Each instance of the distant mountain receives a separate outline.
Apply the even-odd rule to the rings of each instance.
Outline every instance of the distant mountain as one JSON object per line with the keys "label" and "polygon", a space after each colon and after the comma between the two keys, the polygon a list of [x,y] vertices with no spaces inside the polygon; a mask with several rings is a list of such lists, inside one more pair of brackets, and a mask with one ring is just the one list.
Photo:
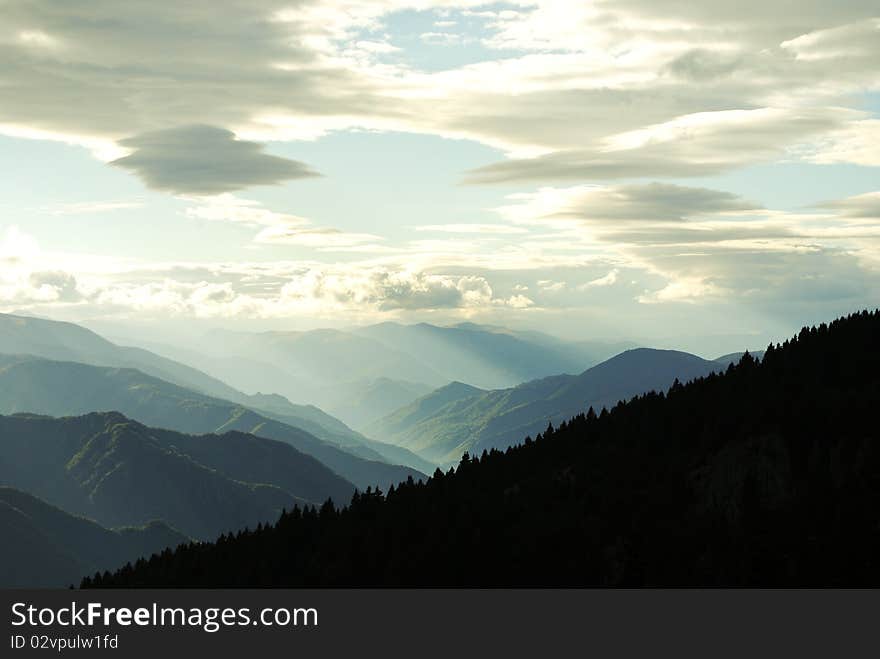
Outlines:
{"label": "distant mountain", "polygon": [[720,369],[718,364],[684,352],[641,348],[627,351],[577,375],[559,375],[536,380],[508,389],[488,391],[477,395],[459,386],[451,392],[444,388],[411,405],[431,410],[428,414],[413,414],[406,408],[369,427],[373,435],[407,448],[430,460],[443,464],[454,462],[466,451],[481,453],[484,449],[504,448],[528,435],[534,435],[544,429],[549,422],[557,423],[582,412],[591,406],[600,409],[652,389],[666,389],[677,379],[686,381]]}
{"label": "distant mountain", "polygon": [[[164,381],[132,369],[106,368],[70,362],[60,362],[25,356],[0,356],[0,414],[27,412],[57,416],[79,415],[94,411],[117,411],[144,424],[189,433],[222,433],[235,430],[285,442],[302,452],[315,458],[341,476],[361,488],[398,482],[411,475],[417,478],[424,475],[409,468],[388,464],[385,457],[371,447],[384,445],[364,439],[362,444],[351,439],[354,453],[320,439],[291,423],[301,423],[301,418],[288,418],[283,415],[261,414],[237,404],[208,396]],[[407,451],[390,447],[386,452],[397,457],[406,457]],[[412,461],[420,465],[424,461],[415,457]]]}
{"label": "distant mountain", "polygon": [[[460,381],[483,388],[506,387],[548,375],[562,373],[577,373],[599,361],[585,346],[566,342],[537,332],[521,333],[502,328],[483,326],[470,323],[444,327],[424,323],[408,325],[388,322],[351,330],[358,335],[365,336],[425,360],[447,381]],[[616,353],[611,352],[602,358]]]}
{"label": "distant mountain", "polygon": [[[227,367],[246,373],[227,372],[231,382],[245,376],[252,380],[264,370],[263,364],[272,364],[268,372],[293,383],[276,390],[293,400],[313,402],[303,397],[313,388],[343,382],[370,381],[382,377],[436,385],[442,384],[446,379],[434,370],[421,356],[413,355],[396,347],[354,333],[331,329],[322,329],[313,331],[270,332],[252,333],[217,330],[208,333],[200,343],[200,350],[211,357],[223,355]],[[283,383],[272,380],[272,386]],[[248,375],[246,371],[256,371]]]}
{"label": "distant mountain", "polygon": [[342,383],[339,388],[339,394],[336,406],[329,408],[330,412],[354,428],[363,429],[371,423],[408,404],[431,391],[432,387],[425,384],[382,377],[377,379],[350,383]]}
{"label": "distant mountain", "polygon": [[433,416],[450,404],[484,395],[486,391],[461,382],[452,382],[425,395],[369,426],[366,431],[373,436],[394,437],[405,434],[410,429]]}
{"label": "distant mountain", "polygon": [[135,368],[155,377],[208,394],[226,397],[235,397],[241,393],[222,382],[190,367],[139,348],[118,346],[87,329],[75,324],[30,317],[0,314],[0,352],[7,354],[27,354],[57,360],[73,361],[104,366]]}
{"label": "distant mountain", "polygon": [[113,411],[59,419],[32,415],[0,416],[0,484],[24,490],[76,515],[90,517],[105,526],[142,525],[159,518],[190,536],[209,539],[227,531],[275,520],[282,509],[307,502],[319,503],[328,498],[345,501],[355,488],[314,459],[283,443],[235,432],[218,435],[196,436],[147,427]]}
{"label": "distant mountain", "polygon": [[598,415],[580,415],[520,446],[462,461],[453,475],[439,472],[426,484],[403,484],[392,492],[357,496],[343,512],[332,507],[289,511],[275,526],[229,538],[220,545],[187,546],[83,586],[273,587],[614,587],[880,587],[880,525],[876,524],[880,493],[880,434],[876,412],[880,378],[880,312],[857,314],[828,324],[802,330],[795,338],[769,349],[762,360],[744,359],[732,368],[662,393],[646,394]]}
{"label": "distant mountain", "polygon": [[142,527],[127,527],[109,530],[88,519],[72,515],[22,491],[7,487],[0,487],[0,535],[5,539],[0,545],[0,588],[57,588],[79,583],[83,576],[110,569],[188,541],[187,537],[160,522],[152,522]]}
{"label": "distant mountain", "polygon": [[[248,395],[195,368],[140,348],[119,346],[85,328],[75,324],[30,317],[0,314],[0,353],[11,355],[31,355],[57,361],[70,361],[93,365],[135,369],[152,376],[197,392],[231,401],[253,408],[284,415],[286,421],[330,442],[356,444],[365,439],[340,422],[313,406],[292,404],[280,395]],[[94,409],[109,409],[102,406]]]}
{"label": "distant mountain", "polygon": [[309,331],[248,333],[219,330],[208,333],[198,345],[187,349],[168,347],[155,349],[198,368],[247,392],[274,390],[297,402],[318,405],[360,428],[371,422],[370,402],[385,406],[381,414],[389,413],[392,400],[406,391],[438,387],[455,380],[486,388],[512,386],[532,379],[558,373],[576,373],[632,346],[622,342],[569,342],[538,332],[524,332],[469,323],[446,327],[427,324],[405,325],[391,322],[345,330],[322,329]]}

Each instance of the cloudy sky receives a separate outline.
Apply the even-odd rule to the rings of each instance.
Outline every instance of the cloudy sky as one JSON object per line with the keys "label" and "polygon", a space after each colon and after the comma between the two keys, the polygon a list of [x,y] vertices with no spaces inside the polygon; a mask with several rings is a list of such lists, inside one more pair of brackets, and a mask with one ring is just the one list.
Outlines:
{"label": "cloudy sky", "polygon": [[87,321],[191,323],[300,328],[393,320],[444,322],[464,320],[537,328],[565,336],[650,338],[726,335],[783,336],[799,326],[880,301],[880,13],[875,0],[536,0],[520,4],[435,0],[216,0],[210,3],[148,3],[130,0],[0,0],[0,310]]}

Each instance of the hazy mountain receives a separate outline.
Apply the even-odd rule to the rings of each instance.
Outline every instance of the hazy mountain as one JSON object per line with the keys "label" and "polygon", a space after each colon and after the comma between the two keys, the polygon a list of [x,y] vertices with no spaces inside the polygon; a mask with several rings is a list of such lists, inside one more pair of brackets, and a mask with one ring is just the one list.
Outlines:
{"label": "hazy mountain", "polygon": [[367,432],[374,436],[395,437],[406,433],[411,428],[435,415],[443,408],[452,403],[481,396],[488,393],[484,390],[459,382],[452,382],[425,395],[372,424],[367,428]]}
{"label": "hazy mountain", "polygon": [[58,360],[66,360],[105,366],[136,368],[150,375],[209,394],[226,397],[234,397],[240,393],[226,384],[195,369],[162,357],[140,348],[118,346],[86,328],[71,323],[48,320],[40,318],[0,314],[0,352],[7,354],[26,354]]}
{"label": "hazy mountain", "polygon": [[200,344],[200,350],[211,355],[222,355],[238,369],[249,359],[259,370],[266,362],[281,370],[287,378],[292,378],[297,391],[291,391],[291,387],[277,390],[292,400],[303,401],[310,388],[342,382],[369,381],[382,377],[439,385],[446,380],[420,357],[359,334],[331,329],[322,329],[302,332],[270,332],[252,333],[217,330],[208,333]]}
{"label": "hazy mountain", "polygon": [[0,545],[0,588],[65,587],[72,584],[78,584],[84,575],[115,568],[125,563],[186,542],[188,538],[161,522],[153,522],[141,527],[127,527],[109,530],[90,520],[72,515],[29,494],[9,487],[0,487],[0,535],[5,539]]}
{"label": "hazy mountain", "polygon": [[195,347],[155,349],[194,366],[247,392],[276,391],[297,402],[314,404],[343,417],[345,421],[359,427],[370,422],[370,401],[385,405],[384,413],[391,411],[390,403],[408,390],[433,388],[455,380],[482,387],[507,387],[550,374],[578,372],[633,345],[620,342],[569,342],[538,332],[517,331],[468,323],[446,327],[427,324],[407,325],[389,322],[371,326],[339,330],[326,329],[297,332],[273,332],[253,333],[216,330],[208,333]]}
{"label": "hazy mountain", "polygon": [[426,384],[383,377],[371,380],[340,384],[336,393],[337,403],[329,408],[330,412],[354,428],[363,429],[371,423],[408,404],[431,391],[432,387]]}
{"label": "hazy mountain", "polygon": [[596,364],[622,352],[639,347],[637,343],[629,341],[577,340],[567,340],[536,330],[528,330],[512,329],[500,326],[463,322],[452,327],[479,331],[510,335],[530,343],[557,351],[582,361],[585,368]]}
{"label": "hazy mountain", "polygon": [[222,532],[275,519],[283,508],[308,501],[319,503],[329,497],[344,501],[355,488],[314,459],[283,443],[235,432],[218,435],[196,436],[147,427],[113,411],[59,419],[32,415],[0,416],[0,483],[24,490],[68,511],[91,518],[106,526],[141,525],[158,518],[192,537],[212,538]]}
{"label": "hazy mountain", "polygon": [[394,348],[418,356],[425,361],[447,381],[460,381],[483,388],[506,387],[544,376],[561,373],[578,373],[599,360],[585,346],[566,342],[537,332],[521,333],[501,328],[466,323],[448,327],[442,327],[424,323],[408,325],[387,322],[353,330],[357,335],[369,337]]}
{"label": "hazy mountain", "polygon": [[880,388],[880,312],[860,314],[801,332],[796,338],[768,350],[761,362],[745,358],[733,368],[663,392],[641,396],[599,415],[581,415],[519,447],[462,462],[454,474],[437,473],[427,484],[405,484],[388,493],[354,497],[348,509],[292,510],[273,527],[225,541],[221,547],[184,547],[92,585],[139,586],[269,586],[282,587],[437,586],[454,587],[694,586],[875,587],[880,585],[880,531],[876,513],[880,500],[880,433],[876,418],[877,393]]}
{"label": "hazy mountain", "polygon": [[[300,451],[315,458],[341,476],[361,488],[398,482],[412,475],[418,478],[423,475],[411,469],[386,463],[386,458],[370,446],[385,446],[365,439],[356,446],[356,454],[320,439],[300,428],[284,422],[300,423],[300,418],[289,419],[281,415],[263,415],[240,405],[205,395],[152,377],[134,369],[106,368],[70,362],[59,362],[25,356],[0,356],[0,413],[29,412],[54,416],[80,415],[93,411],[117,411],[144,424],[189,433],[210,433],[236,430],[286,442]],[[399,449],[387,449],[397,457],[406,457],[406,452]],[[417,457],[412,462],[422,463]]]}
{"label": "hazy mountain", "polygon": [[[70,361],[101,366],[133,368],[176,385],[275,414],[284,415],[286,421],[323,439],[336,443],[362,443],[364,439],[337,419],[310,405],[297,405],[276,394],[262,394],[248,395],[193,367],[154,353],[140,348],[119,346],[80,325],[37,318],[0,314],[0,353],[30,355],[56,360]],[[210,364],[211,360],[193,351],[179,350],[182,354],[194,359],[203,359]],[[273,391],[265,382],[263,387],[257,387],[253,391]],[[108,409],[105,405],[94,409]]]}
{"label": "hazy mountain", "polygon": [[719,365],[687,353],[643,348],[627,351],[577,375],[558,375],[528,382],[513,388],[486,392],[476,396],[467,390],[455,389],[446,405],[436,405],[450,394],[445,389],[412,405],[433,409],[429,414],[413,415],[402,409],[370,427],[370,432],[388,441],[405,447],[428,459],[442,464],[456,461],[464,451],[478,452],[491,448],[503,448],[528,435],[532,435],[544,429],[550,421],[556,423],[584,411],[591,406],[600,409],[645,391],[668,388],[676,378],[686,381],[719,369]]}

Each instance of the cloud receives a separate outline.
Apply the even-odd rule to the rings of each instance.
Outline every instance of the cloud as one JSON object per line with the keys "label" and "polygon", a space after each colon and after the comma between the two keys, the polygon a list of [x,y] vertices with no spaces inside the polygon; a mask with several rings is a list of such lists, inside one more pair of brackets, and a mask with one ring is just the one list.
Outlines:
{"label": "cloud", "polygon": [[843,128],[823,136],[808,147],[804,149],[804,158],[812,163],[825,164],[848,163],[866,166],[880,167],[880,120],[873,119],[854,122]]}
{"label": "cloud", "polygon": [[601,277],[589,281],[582,285],[578,286],[578,290],[588,290],[592,288],[601,288],[614,285],[618,281],[619,273],[619,269],[613,269],[607,274]]}
{"label": "cloud", "polygon": [[285,225],[279,225],[266,228],[259,232],[254,239],[255,243],[286,245],[294,245],[331,250],[338,248],[345,248],[375,244],[383,240],[380,236],[372,234],[347,232],[332,228],[304,227]]}
{"label": "cloud", "polygon": [[381,311],[404,310],[448,309],[463,307],[476,307],[492,303],[493,293],[487,281],[483,277],[467,276],[457,277],[419,272],[376,268],[362,272],[324,272],[312,270],[286,284],[282,290],[283,297],[298,299],[305,298],[323,300],[331,304],[370,306]]}
{"label": "cloud", "polygon": [[315,226],[311,220],[295,215],[273,211],[254,201],[240,198],[228,193],[208,197],[189,197],[195,204],[184,211],[186,216],[195,219],[211,221],[222,221],[260,228],[259,232],[253,237],[253,243],[311,247],[329,251],[350,248],[364,248],[381,242],[383,238],[373,234],[344,231],[330,227]]}
{"label": "cloud", "polygon": [[532,158],[516,159],[488,165],[471,171],[465,180],[470,183],[496,183],[580,179],[613,179],[643,177],[683,177],[716,174],[752,163],[777,159],[786,154],[786,148],[844,126],[856,113],[838,108],[795,110],[776,108],[763,108],[751,110],[728,110],[681,116],[667,122],[609,136],[589,150],[563,150]]}
{"label": "cloud", "polygon": [[83,297],[79,290],[76,278],[71,274],[60,271],[33,272],[28,279],[34,291],[34,297],[42,301],[76,302]]}
{"label": "cloud", "polygon": [[863,194],[839,200],[829,201],[819,205],[819,208],[828,209],[836,211],[843,217],[859,220],[871,220],[880,223],[880,191]]}
{"label": "cloud", "polygon": [[[371,0],[355,3],[332,0],[305,0],[293,9],[282,0],[219,0],[200,8],[181,6],[151,12],[135,0],[66,2],[3,3],[0,49],[4,103],[0,111],[0,132],[82,144],[108,160],[127,141],[136,152],[117,161],[158,189],[207,195],[309,175],[307,166],[263,153],[254,144],[270,140],[315,139],[331,131],[351,129],[396,130],[476,140],[514,157],[470,174],[472,182],[593,180],[643,176],[658,177],[701,176],[804,152],[787,150],[868,118],[843,111],[854,106],[852,94],[879,89],[876,5],[868,0],[799,3],[795,12],[782,0],[732,5],[718,0],[703,2],[630,0],[571,3],[541,0],[487,13],[477,0]],[[388,16],[400,10],[433,8],[480,15],[484,60],[440,71],[422,71],[406,49],[394,44]],[[212,152],[189,155],[156,141],[157,133],[192,130],[194,123],[213,127]],[[835,151],[834,162],[877,162],[873,155],[847,148]],[[620,136],[646,138],[632,148],[613,148]],[[732,110],[749,113],[736,122]]]}
{"label": "cloud", "polygon": [[516,203],[496,209],[502,216],[511,221],[524,224],[541,223],[559,226],[575,221],[613,229],[622,224],[642,224],[654,222],[677,223],[702,216],[726,213],[743,213],[759,210],[760,206],[731,193],[703,188],[658,183],[613,186],[585,185],[566,188],[544,187],[533,193],[523,193],[510,196]]}
{"label": "cloud", "polygon": [[318,175],[303,163],[263,153],[261,144],[237,139],[231,131],[207,125],[191,125],[145,133],[119,141],[120,145],[132,151],[130,155],[114,160],[111,164],[136,173],[149,188],[181,194],[206,195],[219,194],[257,185],[270,185],[293,179],[313,177]]}
{"label": "cloud", "polygon": [[[880,288],[880,206],[877,192],[821,204],[822,213],[790,213],[768,210],[726,192],[665,184],[608,186],[576,186],[569,188],[543,188],[534,193],[512,195],[513,204],[497,209],[502,216],[513,222],[543,226],[565,235],[573,245],[585,249],[593,248],[618,263],[606,276],[575,286],[580,291],[617,284],[622,267],[636,273],[644,288],[634,301],[645,304],[742,301],[759,307],[804,308],[809,305],[809,285],[815,284],[815,305],[827,305],[834,293],[856,306],[863,304]],[[538,281],[542,289],[552,282]],[[832,284],[839,278],[841,286]]]}
{"label": "cloud", "polygon": [[880,17],[867,20],[809,32],[782,43],[780,47],[794,54],[796,59],[808,61],[823,60],[834,60],[839,63],[843,60],[848,60],[875,57],[880,53]]}
{"label": "cloud", "polygon": [[565,289],[567,284],[563,281],[543,280],[539,280],[537,284],[542,292],[557,292],[561,291]]}

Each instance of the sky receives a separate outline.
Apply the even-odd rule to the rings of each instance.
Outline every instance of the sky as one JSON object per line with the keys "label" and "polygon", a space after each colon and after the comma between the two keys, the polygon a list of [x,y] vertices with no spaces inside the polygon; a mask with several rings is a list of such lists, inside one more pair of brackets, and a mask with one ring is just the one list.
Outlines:
{"label": "sky", "polygon": [[702,336],[780,340],[801,326],[879,303],[880,284],[880,13],[874,0],[699,0],[549,0],[489,4],[464,0],[216,0],[210,3],[146,3],[129,0],[0,0],[0,309],[80,322],[181,331],[218,325],[252,329],[340,327],[384,321],[499,324],[584,339],[609,338],[697,346]]}

